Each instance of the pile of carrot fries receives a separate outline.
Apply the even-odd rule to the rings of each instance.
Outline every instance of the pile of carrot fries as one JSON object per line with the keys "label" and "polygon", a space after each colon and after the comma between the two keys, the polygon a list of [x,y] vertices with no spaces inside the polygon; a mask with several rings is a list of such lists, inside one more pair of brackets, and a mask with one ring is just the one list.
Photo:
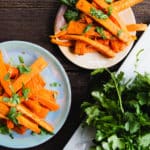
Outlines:
{"label": "pile of carrot fries", "polygon": [[40,57],[35,60],[32,65],[28,67],[24,64],[24,60],[20,56],[20,60],[21,64],[18,66],[13,66],[9,64],[4,62],[3,55],[1,51],[0,52],[0,127],[4,127],[12,131],[16,131],[17,133],[21,134],[25,133],[27,129],[29,129],[35,133],[40,134],[43,129],[49,133],[53,133],[54,127],[50,124],[45,121],[45,117],[47,116],[50,111],[56,111],[59,109],[59,105],[57,104],[56,99],[57,92],[55,91],[49,90],[45,88],[45,82],[40,74],[40,73],[48,64],[43,57]]}
{"label": "pile of carrot fries", "polygon": [[102,55],[109,58],[112,58],[116,56],[116,54],[123,50],[137,38],[131,34],[131,32],[136,31],[143,31],[147,28],[147,24],[131,24],[125,25],[125,24],[119,16],[118,14],[122,11],[143,1],[144,0],[110,0],[112,1],[104,0],[93,0],[89,2],[88,0],[78,0],[76,4],[76,9],[80,11],[80,18],[76,20],[72,20],[68,23],[67,24],[67,28],[64,29],[59,31],[59,32],[54,35],[50,36],[51,40],[52,43],[63,46],[69,47],[74,54],[80,55],[84,55],[85,53],[94,52],[98,52]]}

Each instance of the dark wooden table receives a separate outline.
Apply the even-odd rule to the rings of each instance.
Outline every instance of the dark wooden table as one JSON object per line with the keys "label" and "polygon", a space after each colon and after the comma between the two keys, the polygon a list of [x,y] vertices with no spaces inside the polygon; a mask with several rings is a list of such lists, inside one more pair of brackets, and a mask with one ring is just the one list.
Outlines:
{"label": "dark wooden table", "polygon": [[[69,77],[71,83],[72,93],[72,103],[71,110],[67,119],[64,125],[58,133],[51,139],[45,143],[36,147],[30,149],[33,150],[62,150],[65,145],[75,130],[81,122],[80,113],[80,105],[82,101],[86,99],[88,91],[88,86],[90,77],[89,72],[91,71],[82,69],[76,66],[67,60],[61,53],[57,47],[49,42],[48,34],[49,35],[53,34],[54,22],[55,17],[57,12],[60,5],[59,0],[0,0],[0,42],[11,40],[20,40],[32,42],[40,45],[45,48],[55,56],[61,63],[64,67]],[[145,23],[150,24],[150,0],[145,0],[144,2],[132,8],[134,12],[138,23]],[[112,68],[112,70],[116,70],[120,65],[120,63]],[[8,150],[8,148],[0,147],[0,150]],[[138,34],[139,38],[141,34]]]}

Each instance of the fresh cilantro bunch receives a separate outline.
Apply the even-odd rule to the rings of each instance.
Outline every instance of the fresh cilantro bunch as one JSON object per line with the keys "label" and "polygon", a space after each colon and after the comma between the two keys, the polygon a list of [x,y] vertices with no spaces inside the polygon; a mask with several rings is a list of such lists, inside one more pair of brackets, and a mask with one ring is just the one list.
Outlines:
{"label": "fresh cilantro bunch", "polygon": [[75,3],[76,5],[77,0],[60,0],[61,3],[67,6],[67,9],[65,13],[64,12],[64,17],[67,22],[70,22],[71,20],[75,20],[79,19],[79,15],[80,15],[79,11],[75,8]]}
{"label": "fresh cilantro bunch", "polygon": [[105,75],[109,80],[105,82],[102,80],[101,82],[94,84],[94,88],[91,92],[92,97],[90,101],[82,103],[81,107],[85,116],[84,125],[92,127],[96,129],[95,137],[93,141],[96,145],[91,148],[91,150],[150,150],[150,74],[144,74],[144,75],[137,73],[135,78],[127,81],[124,79],[124,75],[123,71],[118,74],[111,72],[107,69],[99,69],[92,72],[92,76],[96,78],[101,78]]}

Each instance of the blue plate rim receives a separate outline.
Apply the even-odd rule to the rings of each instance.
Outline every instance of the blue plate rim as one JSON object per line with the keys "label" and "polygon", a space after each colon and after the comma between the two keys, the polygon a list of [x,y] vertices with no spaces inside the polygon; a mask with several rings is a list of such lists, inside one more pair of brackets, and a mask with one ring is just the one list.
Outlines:
{"label": "blue plate rim", "polygon": [[72,98],[71,85],[69,78],[66,71],[65,70],[63,66],[55,56],[47,49],[35,43],[27,41],[17,40],[8,40],[10,41],[6,41],[0,42],[0,46],[4,44],[13,44],[11,43],[15,44],[17,43],[21,44],[22,43],[27,45],[32,46],[36,48],[36,47],[42,50],[45,54],[49,55],[59,68],[60,70],[63,74],[66,81],[66,85],[68,92],[68,105],[67,110],[64,117],[63,116],[63,121],[62,119],[61,123],[55,132],[55,135],[51,136],[53,137],[49,137],[42,141],[37,144],[33,144],[32,146],[28,146],[20,147],[22,146],[14,147],[16,146],[11,146],[0,144],[0,146],[8,148],[17,149],[26,149],[35,147],[47,142],[51,139],[55,137],[53,136],[56,136],[61,129],[64,125],[67,120],[67,118],[68,118],[71,107]]}

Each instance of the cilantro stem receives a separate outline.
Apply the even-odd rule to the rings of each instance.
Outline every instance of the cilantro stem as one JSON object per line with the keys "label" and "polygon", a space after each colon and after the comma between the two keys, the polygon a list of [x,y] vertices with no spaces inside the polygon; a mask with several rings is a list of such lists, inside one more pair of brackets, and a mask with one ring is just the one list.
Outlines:
{"label": "cilantro stem", "polygon": [[121,94],[119,90],[117,82],[115,77],[113,73],[111,73],[107,68],[106,71],[110,74],[112,79],[114,82],[116,89],[118,97],[120,108],[122,113],[124,113],[124,110],[122,102]]}

